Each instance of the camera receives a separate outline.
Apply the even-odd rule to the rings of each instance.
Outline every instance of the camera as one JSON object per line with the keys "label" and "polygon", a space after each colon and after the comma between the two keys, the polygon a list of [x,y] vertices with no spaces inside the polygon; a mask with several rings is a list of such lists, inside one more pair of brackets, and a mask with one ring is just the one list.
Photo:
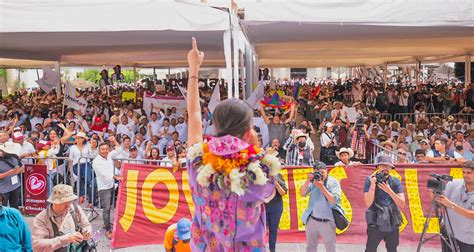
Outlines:
{"label": "camera", "polygon": [[311,175],[313,175],[313,179],[311,181],[312,183],[315,179],[317,181],[321,181],[323,177],[321,172],[317,171],[316,171]]}
{"label": "camera", "polygon": [[436,179],[429,179],[427,182],[427,187],[432,190],[434,194],[440,195],[443,194],[444,191],[446,187],[446,183],[453,180],[453,177],[448,175],[441,175],[433,173],[431,173],[430,176]]}
{"label": "camera", "polygon": [[376,183],[383,183],[387,181],[389,177],[389,172],[387,171],[380,171],[380,172],[375,173]]}

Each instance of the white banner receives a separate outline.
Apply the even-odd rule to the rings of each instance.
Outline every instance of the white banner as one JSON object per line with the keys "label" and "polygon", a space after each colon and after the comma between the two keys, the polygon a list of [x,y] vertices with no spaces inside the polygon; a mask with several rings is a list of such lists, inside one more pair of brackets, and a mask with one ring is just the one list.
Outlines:
{"label": "white banner", "polygon": [[155,96],[148,94],[145,93],[143,97],[143,108],[148,117],[149,115],[150,117],[150,112],[151,108],[150,106],[152,103],[155,107],[153,111],[158,113],[158,109],[163,109],[165,110],[169,108],[176,107],[178,111],[179,112],[183,114],[186,110],[186,102],[184,98],[179,97],[173,97]]}
{"label": "white banner", "polygon": [[216,107],[221,101],[220,92],[220,88],[219,81],[218,81],[215,86],[209,102],[208,107],[211,113],[213,113]]}
{"label": "white banner", "polygon": [[43,77],[35,81],[40,87],[41,89],[47,93],[51,92],[51,91],[59,85],[60,81],[60,74],[47,67],[43,67]]}
{"label": "white banner", "polygon": [[80,95],[79,94],[73,86],[68,82],[67,82],[65,86],[64,95],[64,102],[63,104],[69,107],[80,111],[84,113],[87,107],[87,102],[85,98]]}
{"label": "white banner", "polygon": [[258,104],[260,104],[259,102],[264,99],[264,86],[263,81],[259,81],[259,83],[258,85],[249,97],[246,102],[254,109],[258,108],[259,107]]}

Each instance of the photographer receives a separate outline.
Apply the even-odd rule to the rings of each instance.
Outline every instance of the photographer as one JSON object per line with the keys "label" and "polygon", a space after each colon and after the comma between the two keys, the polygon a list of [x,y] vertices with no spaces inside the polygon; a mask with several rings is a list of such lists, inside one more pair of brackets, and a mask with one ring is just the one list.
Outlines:
{"label": "photographer", "polygon": [[399,228],[402,220],[399,208],[404,207],[405,201],[402,186],[400,180],[388,174],[391,170],[395,168],[391,161],[390,157],[382,156],[379,157],[376,165],[377,171],[366,179],[364,187],[364,200],[367,207],[369,207],[366,212],[367,230],[368,235],[365,252],[375,252],[381,240],[385,241],[387,252],[396,252],[399,244]]}
{"label": "photographer", "polygon": [[457,179],[447,184],[443,195],[439,195],[435,196],[435,200],[446,207],[447,209],[453,232],[460,250],[460,252],[470,252],[474,251],[474,239],[473,241],[474,233],[474,161],[468,161],[463,164],[463,179]]}
{"label": "photographer", "polygon": [[72,186],[60,184],[55,186],[52,194],[48,200],[50,204],[47,208],[41,212],[35,217],[32,230],[32,235],[33,249],[38,252],[47,251],[82,251],[88,244],[87,242],[91,235],[92,228],[85,214],[81,208],[74,204],[77,197],[73,192]]}
{"label": "photographer", "polygon": [[326,251],[331,252],[336,251],[335,245],[336,243],[336,227],[332,210],[333,208],[343,212],[340,206],[341,189],[339,181],[329,175],[325,164],[321,162],[316,162],[313,167],[314,168],[313,173],[308,174],[308,178],[300,190],[300,195],[304,197],[310,194],[309,203],[302,216],[302,221],[306,226],[306,236],[308,244],[307,243],[306,251],[317,251],[319,236],[323,239]]}

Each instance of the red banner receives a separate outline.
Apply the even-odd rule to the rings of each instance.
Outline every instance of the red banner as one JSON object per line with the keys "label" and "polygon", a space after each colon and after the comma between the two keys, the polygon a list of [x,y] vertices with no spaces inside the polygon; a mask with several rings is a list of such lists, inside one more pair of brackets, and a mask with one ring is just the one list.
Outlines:
{"label": "red banner", "polygon": [[46,202],[48,194],[47,169],[46,165],[26,164],[25,167],[25,171],[23,176],[24,194],[24,210],[25,214],[34,215],[39,213],[46,208]]}
{"label": "red banner", "polygon": [[[124,181],[120,184],[112,244],[114,248],[153,244],[161,244],[167,227],[183,217],[191,218],[193,210],[192,198],[187,181],[187,173],[185,169],[173,172],[168,168],[164,168],[148,165],[124,164],[122,171]],[[390,173],[402,181],[406,204],[402,211],[403,224],[400,228],[400,243],[406,245],[414,245],[418,243],[431,203],[428,190],[426,186],[430,172],[450,175],[456,178],[462,178],[462,169],[441,165],[400,165]],[[366,177],[375,171],[375,167],[366,165],[348,167],[335,167],[330,169],[329,174],[341,182],[342,192],[341,203],[351,224],[346,230],[337,230],[338,235],[337,243],[348,243],[365,244],[366,240],[365,204],[363,200],[363,190]],[[309,197],[301,197],[299,191],[312,168],[286,167],[281,171],[290,191],[283,197],[284,209],[281,219],[278,240],[282,242],[305,242],[305,228],[300,218],[307,206]],[[439,224],[435,217],[430,221],[427,231],[429,236],[439,232]],[[431,244],[438,244],[440,239],[432,239]]]}

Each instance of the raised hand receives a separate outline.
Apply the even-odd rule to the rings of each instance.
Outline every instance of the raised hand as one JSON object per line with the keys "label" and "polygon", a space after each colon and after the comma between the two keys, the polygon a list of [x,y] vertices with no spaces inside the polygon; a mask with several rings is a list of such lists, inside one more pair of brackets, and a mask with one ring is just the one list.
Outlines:
{"label": "raised hand", "polygon": [[197,47],[197,43],[195,38],[193,36],[192,41],[192,48],[188,53],[187,57],[188,61],[188,66],[189,64],[190,69],[197,70],[201,65],[203,61],[204,57],[204,53],[199,51]]}

